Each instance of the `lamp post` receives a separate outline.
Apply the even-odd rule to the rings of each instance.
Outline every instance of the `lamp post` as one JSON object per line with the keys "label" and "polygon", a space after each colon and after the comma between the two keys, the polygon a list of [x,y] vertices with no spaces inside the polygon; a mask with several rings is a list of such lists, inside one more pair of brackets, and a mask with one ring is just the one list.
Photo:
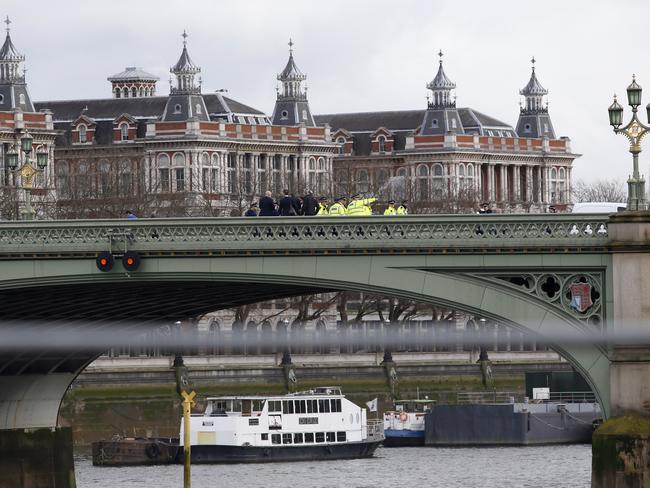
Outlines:
{"label": "lamp post", "polygon": [[31,194],[33,187],[33,179],[37,174],[42,173],[48,162],[48,152],[43,150],[36,153],[36,158],[31,157],[33,149],[33,138],[30,134],[25,132],[20,139],[20,145],[14,144],[12,148],[5,153],[5,163],[10,170],[20,176],[20,185],[15,188],[25,190],[25,207],[21,212],[22,220],[33,220],[36,215],[31,203]]}
{"label": "lamp post", "polygon": [[[634,74],[632,82],[627,88],[628,103],[632,109],[632,119],[625,126],[621,128],[622,123],[623,107],[617,102],[616,95],[614,95],[614,101],[608,109],[610,125],[614,128],[614,133],[618,134],[620,133],[626,136],[630,142],[630,151],[633,157],[633,172],[632,176],[628,178],[628,194],[627,209],[631,211],[646,210],[647,206],[645,192],[645,180],[639,173],[639,168],[638,157],[641,150],[641,141],[646,134],[650,131],[650,127],[643,124],[639,119],[637,115],[638,109],[641,103],[642,87],[636,82]],[[650,124],[650,103],[646,107],[648,119]]]}

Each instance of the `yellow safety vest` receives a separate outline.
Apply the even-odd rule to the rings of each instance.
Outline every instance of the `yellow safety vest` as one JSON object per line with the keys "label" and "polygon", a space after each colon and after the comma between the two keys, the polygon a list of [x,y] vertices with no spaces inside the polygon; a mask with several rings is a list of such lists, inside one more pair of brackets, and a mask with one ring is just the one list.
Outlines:
{"label": "yellow safety vest", "polygon": [[372,210],[370,204],[376,201],[376,198],[370,198],[366,199],[353,200],[348,206],[347,209],[347,216],[365,216],[372,215]]}
{"label": "yellow safety vest", "polygon": [[328,207],[325,205],[319,203],[319,209],[317,213],[317,215],[327,215],[329,214]]}
{"label": "yellow safety vest", "polygon": [[345,216],[346,214],[346,210],[345,206],[340,203],[337,202],[332,205],[329,209],[329,215],[332,216]]}
{"label": "yellow safety vest", "polygon": [[407,208],[401,205],[400,205],[397,210],[397,215],[407,215],[408,213],[408,212]]}
{"label": "yellow safety vest", "polygon": [[398,214],[395,208],[396,207],[390,207],[390,206],[386,208],[384,212],[384,215],[389,215],[389,216]]}

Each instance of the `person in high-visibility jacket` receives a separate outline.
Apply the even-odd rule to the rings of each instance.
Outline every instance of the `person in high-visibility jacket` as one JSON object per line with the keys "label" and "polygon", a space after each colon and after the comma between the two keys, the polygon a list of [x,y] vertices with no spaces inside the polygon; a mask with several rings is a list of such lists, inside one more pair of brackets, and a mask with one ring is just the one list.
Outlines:
{"label": "person in high-visibility jacket", "polygon": [[407,215],[408,213],[407,205],[408,201],[407,200],[403,200],[401,203],[401,204],[397,209],[397,215]]}
{"label": "person in high-visibility jacket", "polygon": [[376,201],[376,198],[361,199],[359,194],[355,194],[352,198],[350,202],[347,207],[347,216],[365,216],[372,215],[372,210],[370,205]]}
{"label": "person in high-visibility jacket", "polygon": [[389,206],[385,209],[384,214],[386,216],[392,216],[397,215],[397,211],[395,207],[395,200],[389,200],[388,205]]}
{"label": "person in high-visibility jacket", "polygon": [[345,203],[345,198],[341,197],[335,198],[335,203],[329,207],[329,216],[343,216],[347,215]]}
{"label": "person in high-visibility jacket", "polygon": [[327,198],[325,197],[320,197],[319,199],[317,216],[325,216],[329,215],[329,211],[327,203]]}

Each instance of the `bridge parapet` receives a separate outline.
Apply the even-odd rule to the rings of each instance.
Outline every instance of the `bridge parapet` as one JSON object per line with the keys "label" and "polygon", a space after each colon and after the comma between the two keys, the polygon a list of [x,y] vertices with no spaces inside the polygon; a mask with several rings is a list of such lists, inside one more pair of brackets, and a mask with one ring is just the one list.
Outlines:
{"label": "bridge parapet", "polygon": [[608,241],[608,216],[601,214],[523,215],[419,215],[399,217],[374,216],[361,218],[295,217],[147,219],[129,220],[89,220],[6,222],[0,224],[0,257],[49,257],[53,255],[85,255],[107,250],[110,243],[116,251],[125,246],[144,253],[178,252],[222,254],[290,254],[331,252],[344,254],[373,252],[378,253],[448,252],[465,253],[496,252],[528,252],[533,249],[539,252],[556,252],[563,248],[570,248],[572,252],[592,252],[596,249],[601,251]]}

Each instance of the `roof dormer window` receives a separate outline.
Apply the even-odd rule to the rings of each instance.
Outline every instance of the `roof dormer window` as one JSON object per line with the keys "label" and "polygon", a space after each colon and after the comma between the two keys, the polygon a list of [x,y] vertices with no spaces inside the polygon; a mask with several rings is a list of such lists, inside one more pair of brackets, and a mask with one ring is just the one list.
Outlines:
{"label": "roof dormer window", "polygon": [[129,139],[129,128],[128,124],[124,123],[123,123],[119,125],[120,130],[121,140],[125,141]]}
{"label": "roof dormer window", "polygon": [[380,153],[384,153],[385,152],[385,148],[386,138],[383,136],[379,136],[378,139],[378,149]]}
{"label": "roof dormer window", "polygon": [[432,128],[437,128],[439,127],[438,120],[439,119],[433,119],[431,125]]}
{"label": "roof dormer window", "polygon": [[87,142],[87,129],[86,125],[82,124],[81,123],[78,127],[79,139],[79,143],[83,143]]}
{"label": "roof dormer window", "polygon": [[196,104],[195,110],[196,112],[196,114],[202,114],[201,104],[200,106],[200,104]]}
{"label": "roof dormer window", "polygon": [[281,119],[284,120],[288,119],[288,112],[287,110],[283,110],[281,113]]}
{"label": "roof dormer window", "polygon": [[531,132],[532,126],[531,128],[531,124],[525,124],[524,128],[524,132],[529,132],[527,133]]}
{"label": "roof dormer window", "polygon": [[180,104],[176,104],[174,107],[174,114],[180,114],[181,112],[181,106]]}
{"label": "roof dormer window", "polygon": [[25,95],[21,93],[19,96],[19,102],[21,105],[25,105]]}

